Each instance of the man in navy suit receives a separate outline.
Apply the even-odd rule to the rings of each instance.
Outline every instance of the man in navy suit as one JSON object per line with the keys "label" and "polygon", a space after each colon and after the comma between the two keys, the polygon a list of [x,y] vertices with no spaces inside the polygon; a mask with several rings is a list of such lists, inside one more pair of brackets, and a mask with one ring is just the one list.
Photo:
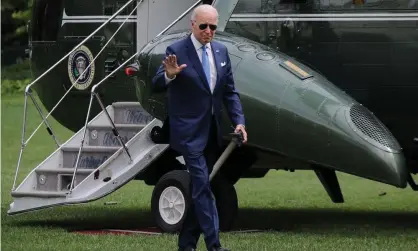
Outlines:
{"label": "man in navy suit", "polygon": [[184,222],[179,238],[179,250],[195,250],[201,231],[204,233],[207,250],[228,250],[221,247],[219,236],[219,227],[218,216],[215,202],[212,196],[209,179],[209,175],[214,165],[221,142],[220,121],[223,103],[226,108],[230,118],[235,127],[235,132],[242,132],[244,139],[244,144],[247,140],[247,134],[245,128],[245,120],[239,95],[236,91],[227,48],[218,42],[212,41],[217,27],[218,19],[218,14],[215,8],[210,5],[201,5],[193,11],[191,19],[192,34],[186,38],[169,46],[166,51],[166,56],[153,79],[153,87],[155,91],[168,91],[168,111],[170,139],[170,147],[182,154],[191,177],[192,193],[192,204]]}

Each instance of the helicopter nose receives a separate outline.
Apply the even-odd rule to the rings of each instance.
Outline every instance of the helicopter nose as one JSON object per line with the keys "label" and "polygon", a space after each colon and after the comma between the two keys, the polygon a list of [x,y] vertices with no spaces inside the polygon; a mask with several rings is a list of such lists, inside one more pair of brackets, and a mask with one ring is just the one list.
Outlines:
{"label": "helicopter nose", "polygon": [[294,81],[291,88],[286,89],[286,95],[282,95],[282,99],[277,104],[280,108],[277,113],[277,120],[280,141],[279,150],[297,158],[307,160],[330,168],[339,171],[404,188],[407,184],[408,170],[402,148],[390,131],[371,111],[342,91],[323,77],[317,75],[309,81]]}
{"label": "helicopter nose", "polygon": [[[389,183],[399,187],[406,187],[408,172],[405,158],[400,145],[386,126],[370,111],[365,107],[358,103],[354,103],[344,109],[344,115],[339,118],[340,124],[346,124],[345,131],[356,147],[358,155],[351,155],[352,159],[357,157],[363,164],[358,166],[363,170],[355,170],[364,174],[364,176]],[[350,154],[349,150],[346,154]]]}

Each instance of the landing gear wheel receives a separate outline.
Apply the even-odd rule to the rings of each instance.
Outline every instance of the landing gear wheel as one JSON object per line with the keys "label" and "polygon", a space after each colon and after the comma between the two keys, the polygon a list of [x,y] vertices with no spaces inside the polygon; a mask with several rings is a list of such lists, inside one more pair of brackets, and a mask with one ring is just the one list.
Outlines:
{"label": "landing gear wheel", "polygon": [[219,225],[220,231],[230,231],[232,228],[236,218],[238,211],[238,200],[236,191],[234,185],[230,183],[222,176],[216,175],[212,181],[211,184],[212,191],[216,199],[216,203],[219,219]]}
{"label": "landing gear wheel", "polygon": [[[167,173],[158,181],[154,188],[151,201],[151,207],[153,216],[158,227],[164,232],[172,233],[179,232],[183,223],[191,202],[190,177],[187,171],[179,170],[175,170]],[[220,231],[228,231],[232,229],[238,210],[238,201],[236,191],[233,185],[221,176],[217,175],[211,182],[211,188],[216,200],[216,204],[219,218],[219,225]]]}
{"label": "landing gear wheel", "polygon": [[154,218],[157,225],[163,232],[173,233],[179,231],[182,225],[188,210],[191,199],[190,192],[190,177],[187,171],[180,170],[176,170],[167,173],[158,181],[154,188],[151,200],[151,207]]}

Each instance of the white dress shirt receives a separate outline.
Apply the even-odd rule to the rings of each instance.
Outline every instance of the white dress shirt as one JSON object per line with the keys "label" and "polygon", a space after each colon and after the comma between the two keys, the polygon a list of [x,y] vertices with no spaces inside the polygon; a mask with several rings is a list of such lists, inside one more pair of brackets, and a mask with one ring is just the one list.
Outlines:
{"label": "white dress shirt", "polygon": [[[211,45],[212,44],[208,43],[206,45],[206,52],[208,55],[209,62],[210,66],[210,87],[212,94],[216,84],[217,78],[217,72],[214,59],[213,56]],[[191,39],[194,46],[198,55],[200,62],[202,62],[202,45],[195,37],[193,33],[191,35]],[[170,82],[176,78],[174,77],[173,79],[169,79],[165,73],[166,85]]]}

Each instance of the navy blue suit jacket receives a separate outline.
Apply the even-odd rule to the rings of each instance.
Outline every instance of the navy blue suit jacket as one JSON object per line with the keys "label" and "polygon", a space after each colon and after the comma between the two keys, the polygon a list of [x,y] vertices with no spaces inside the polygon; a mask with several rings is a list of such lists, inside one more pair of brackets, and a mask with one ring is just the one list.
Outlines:
{"label": "navy blue suit jacket", "polygon": [[206,145],[210,130],[212,114],[212,107],[217,126],[218,144],[221,143],[222,137],[220,126],[221,113],[223,109],[222,103],[226,108],[229,116],[234,126],[241,124],[245,125],[245,120],[239,95],[236,91],[230,61],[227,49],[223,44],[214,41],[210,42],[217,71],[217,79],[213,94],[211,93],[210,86],[205,76],[204,71],[196,50],[189,35],[188,37],[177,42],[167,47],[166,52],[166,56],[170,54],[176,54],[178,66],[185,64],[188,66],[180,72],[169,84],[166,85],[164,65],[160,66],[152,81],[154,91],[158,92],[167,90],[168,94],[168,112],[170,128],[170,144],[172,148],[182,153],[186,152],[190,153],[203,151]]}

